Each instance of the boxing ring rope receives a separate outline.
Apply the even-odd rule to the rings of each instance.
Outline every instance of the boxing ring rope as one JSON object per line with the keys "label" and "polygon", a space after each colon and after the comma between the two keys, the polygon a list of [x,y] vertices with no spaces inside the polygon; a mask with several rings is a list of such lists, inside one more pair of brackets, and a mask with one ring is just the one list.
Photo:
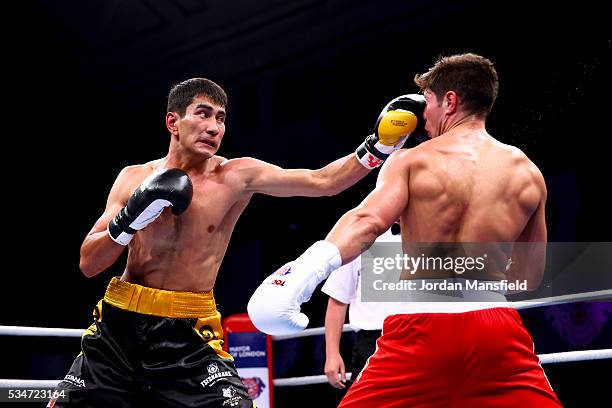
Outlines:
{"label": "boxing ring rope", "polygon": [[[544,354],[537,355],[540,359],[541,364],[548,364],[568,362],[587,361],[593,360],[608,359],[612,359],[612,349],[599,349],[595,350],[575,351]],[[326,375],[312,375],[314,376],[309,376],[285,378],[274,379],[274,386],[296,386],[318,384],[328,382]],[[347,379],[351,379],[352,373],[348,372],[347,371],[346,376]]]}
{"label": "boxing ring rope", "polygon": [[545,305],[549,306],[574,302],[585,301],[612,300],[612,289],[604,290],[565,295],[552,297],[542,298],[527,301],[509,302],[509,306],[518,309],[524,309],[537,307]]}
{"label": "boxing ring rope", "polygon": [[[537,355],[540,359],[541,364],[547,364],[608,359],[612,359],[612,349],[601,349],[597,350],[574,351]],[[0,389],[9,388],[55,388],[61,380],[35,380],[13,379],[0,379]],[[320,384],[328,382],[326,375],[313,375],[309,376],[282,378],[273,379],[273,384],[278,387],[289,386],[296,386]],[[346,375],[347,379],[351,379],[351,373],[347,371]]]}
{"label": "boxing ring rope", "polygon": [[0,326],[0,335],[11,336],[45,337],[75,337],[80,338],[86,330],[83,329],[50,328],[44,327],[35,327],[13,326]]}
{"label": "boxing ring rope", "polygon": [[[610,290],[604,290],[581,293],[582,294],[574,294],[543,298],[536,299],[528,301],[508,302],[508,306],[517,309],[525,309],[537,307],[545,305],[549,306],[574,302],[583,301],[612,300],[612,289]],[[273,336],[273,340],[283,340],[324,334],[324,327],[319,327],[317,328],[306,329],[299,333],[290,335]],[[342,331],[345,332],[353,331],[349,324],[345,324]],[[2,334],[1,329],[0,334]]]}
{"label": "boxing ring rope", "polygon": [[[531,301],[509,302],[509,306],[518,309],[523,309],[582,301],[612,300],[612,290],[601,290],[592,292],[537,299]],[[542,364],[549,364],[607,359],[612,359],[612,349],[597,349],[543,354],[538,355]],[[80,329],[11,326],[0,326],[0,335],[11,336],[80,337],[86,330]],[[61,380],[35,380],[13,379],[0,379],[0,389],[9,388],[55,388]],[[328,378],[324,375],[307,376],[286,378],[278,378],[273,380],[274,386],[296,386],[326,383]],[[294,335],[272,336],[273,340],[277,341],[324,334],[324,327],[318,327],[304,330]],[[343,332],[353,331],[350,326],[346,323],[343,327]],[[351,373],[346,373],[347,379],[350,379]]]}

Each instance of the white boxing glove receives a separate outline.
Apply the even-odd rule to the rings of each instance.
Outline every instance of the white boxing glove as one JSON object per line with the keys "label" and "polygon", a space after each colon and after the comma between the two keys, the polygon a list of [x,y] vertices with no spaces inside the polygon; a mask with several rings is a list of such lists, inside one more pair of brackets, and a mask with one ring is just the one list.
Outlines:
{"label": "white boxing glove", "polygon": [[259,330],[270,335],[281,335],[297,333],[307,327],[309,320],[307,316],[300,312],[300,305],[309,300],[319,283],[326,279],[332,271],[340,267],[342,262],[338,248],[333,244],[327,241],[318,241],[311,246],[296,260],[288,263],[266,278],[253,294],[250,299],[247,308],[250,319]]}

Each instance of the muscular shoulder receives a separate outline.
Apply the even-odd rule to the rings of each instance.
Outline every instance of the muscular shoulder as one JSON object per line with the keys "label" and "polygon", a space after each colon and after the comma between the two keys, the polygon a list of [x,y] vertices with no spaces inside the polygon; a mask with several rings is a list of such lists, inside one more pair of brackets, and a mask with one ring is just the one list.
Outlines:
{"label": "muscular shoulder", "polygon": [[269,164],[261,160],[256,159],[251,157],[241,157],[239,158],[235,158],[227,160],[227,158],[222,164],[226,170],[241,170],[256,167],[264,166]]}
{"label": "muscular shoulder", "polygon": [[516,146],[508,145],[500,143],[506,151],[510,166],[507,168],[512,171],[512,175],[511,179],[515,187],[519,189],[519,201],[533,205],[537,205],[542,199],[546,199],[547,192],[544,178],[542,173],[535,163],[520,149]]}
{"label": "muscular shoulder", "polygon": [[123,168],[119,173],[113,185],[112,191],[122,199],[126,199],[138,186],[145,178],[152,174],[155,168],[155,162],[149,162],[144,164],[130,165]]}
{"label": "muscular shoulder", "polygon": [[396,179],[398,176],[401,177],[407,176],[412,170],[418,166],[422,159],[422,154],[414,148],[409,149],[401,149],[392,153],[383,165],[378,176],[379,181],[383,180]]}
{"label": "muscular shoulder", "polygon": [[129,165],[123,168],[119,173],[117,180],[122,180],[126,182],[133,179],[144,179],[155,170],[157,161],[152,161],[147,163],[141,164]]}
{"label": "muscular shoulder", "polygon": [[394,167],[403,167],[416,168],[429,162],[431,162],[432,157],[436,154],[435,150],[430,148],[427,141],[415,147],[408,149],[400,149],[392,154],[387,161]]}
{"label": "muscular shoulder", "polygon": [[261,160],[250,157],[242,157],[240,158],[236,158],[225,161],[222,165],[223,170],[243,179],[242,181],[247,181],[263,170],[271,168],[276,166]]}
{"label": "muscular shoulder", "polygon": [[515,146],[499,143],[506,151],[509,158],[514,166],[518,167],[518,170],[525,173],[527,175],[532,178],[537,182],[543,181],[543,176],[540,170],[537,166],[522,150]]}
{"label": "muscular shoulder", "polygon": [[263,161],[250,157],[240,157],[242,158],[223,159],[218,168],[219,174],[223,173],[223,178],[226,184],[234,187],[239,190],[244,191],[249,182],[253,179],[263,170],[271,165]]}

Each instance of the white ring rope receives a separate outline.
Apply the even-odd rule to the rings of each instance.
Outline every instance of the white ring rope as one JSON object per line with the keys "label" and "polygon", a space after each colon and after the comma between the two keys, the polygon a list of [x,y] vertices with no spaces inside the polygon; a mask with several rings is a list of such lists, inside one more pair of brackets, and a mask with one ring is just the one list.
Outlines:
{"label": "white ring rope", "polygon": [[[612,358],[612,349],[601,349],[597,350],[574,351],[545,354],[538,355],[541,364],[547,364],[593,360],[608,359]],[[273,382],[275,386],[296,386],[318,384],[328,382],[326,375],[315,375],[313,376],[295,377],[274,379]],[[347,379],[351,379],[351,373],[347,371],[346,375]]]}
{"label": "white ring rope", "polygon": [[[582,293],[536,299],[528,301],[510,302],[507,305],[516,309],[524,309],[537,307],[545,305],[554,305],[582,301],[612,300],[612,289]],[[0,326],[0,335],[15,336],[38,336],[61,337],[81,337],[85,331],[84,329],[51,328],[41,327],[4,326]],[[324,334],[324,327],[318,327],[304,330],[296,334],[277,336],[273,336],[273,340],[283,340]],[[346,324],[343,327],[343,332],[352,331],[350,325]]]}
{"label": "white ring rope", "polygon": [[[295,377],[274,379],[273,382],[274,386],[278,387],[289,386],[297,386],[318,384],[327,383],[328,381],[326,375],[313,375],[311,376]],[[352,373],[348,372],[347,371],[346,376],[347,380],[350,380]]]}
{"label": "white ring rope", "polygon": [[[591,301],[608,299],[612,298],[612,290],[601,290],[592,292],[537,299],[530,301],[510,302],[509,306],[518,309],[532,308],[547,305],[553,305],[581,301]],[[0,326],[0,335],[17,336],[77,337],[81,337],[86,330],[80,329],[11,326]],[[542,364],[548,364],[591,360],[608,359],[612,358],[612,349],[601,349],[597,350],[589,350],[542,354],[538,356]],[[34,380],[12,379],[0,379],[0,389],[9,388],[55,388],[61,380]],[[294,386],[316,384],[327,382],[327,377],[322,375],[299,377],[273,379],[274,386]],[[304,330],[294,335],[273,336],[273,340],[282,340],[324,334],[324,327],[318,327]],[[352,331],[351,325],[345,324],[342,332]],[[348,379],[351,373],[346,373]]]}
{"label": "white ring rope", "polygon": [[12,379],[0,379],[0,389],[13,388],[36,388],[40,389],[47,388],[55,388],[61,380],[34,380]]}
{"label": "white ring rope", "polygon": [[0,326],[0,335],[13,336],[33,336],[56,337],[81,337],[85,331],[84,329],[51,328],[43,327],[34,327],[12,326]]}
{"label": "white ring rope", "polygon": [[597,349],[593,350],[587,350],[564,352],[552,353],[537,355],[540,359],[541,364],[550,364],[570,362],[587,361],[593,360],[608,359],[612,358],[612,349]]}
{"label": "white ring rope", "polygon": [[[512,307],[518,310],[538,307],[546,305],[546,306],[562,304],[581,301],[591,301],[612,300],[612,289],[608,290],[604,290],[558,296],[537,299],[526,301],[508,302],[508,307]],[[273,336],[273,340],[283,340],[324,334],[324,327],[314,328],[306,329],[296,334]],[[343,332],[354,331],[349,324],[343,324]]]}
{"label": "white ring rope", "polygon": [[604,290],[588,292],[551,297],[537,299],[525,301],[509,302],[509,306],[518,309],[525,309],[543,306],[548,306],[569,303],[583,301],[597,301],[612,300],[612,289]]}
{"label": "white ring rope", "polygon": [[[538,355],[541,364],[548,364],[570,362],[587,361],[605,359],[612,359],[612,349],[598,349],[596,350],[586,350],[544,354]],[[0,389],[9,388],[54,388],[61,380],[33,380],[11,379],[0,379]],[[289,386],[295,386],[319,384],[328,382],[326,375],[313,375],[309,376],[284,378],[278,378],[273,380],[273,384],[278,387]],[[347,371],[346,375],[347,379],[351,379],[351,373]]]}

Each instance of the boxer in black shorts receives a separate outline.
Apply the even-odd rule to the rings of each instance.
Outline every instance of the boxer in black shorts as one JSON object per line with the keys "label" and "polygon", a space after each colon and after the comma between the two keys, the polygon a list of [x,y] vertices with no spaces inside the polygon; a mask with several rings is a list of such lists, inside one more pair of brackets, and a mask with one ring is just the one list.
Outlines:
{"label": "boxer in black shorts", "polygon": [[238,375],[231,356],[222,349],[220,314],[216,309],[212,292],[202,293],[174,292],[140,286],[113,278],[104,297],[94,309],[94,322],[82,337],[82,351],[58,388],[68,391],[66,398],[74,405],[115,407],[178,406],[251,407],[247,392]]}
{"label": "boxer in black shorts", "polygon": [[[223,335],[212,292],[218,271],[236,222],[255,192],[276,196],[323,196],[337,194],[357,182],[402,144],[416,126],[415,116],[409,109],[422,107],[422,100],[415,101],[409,97],[397,98],[384,109],[377,122],[375,134],[368,136],[356,152],[339,159],[318,170],[296,169],[287,170],[253,158],[227,159],[216,155],[224,135],[227,97],[223,89],[213,82],[203,78],[193,78],[175,85],[170,91],[166,116],[166,126],[170,135],[169,149],[165,157],[144,164],[129,166],[121,171],[110,191],[104,212],[91,229],[81,247],[80,268],[87,277],[94,276],[110,267],[128,246],[127,263],[121,279],[112,279],[103,301],[97,307],[96,322],[82,339],[82,350],[60,387],[70,390],[70,402],[62,406],[157,406],[239,407],[252,406],[229,355],[221,350]],[[324,136],[313,140],[313,155],[324,147]]]}

